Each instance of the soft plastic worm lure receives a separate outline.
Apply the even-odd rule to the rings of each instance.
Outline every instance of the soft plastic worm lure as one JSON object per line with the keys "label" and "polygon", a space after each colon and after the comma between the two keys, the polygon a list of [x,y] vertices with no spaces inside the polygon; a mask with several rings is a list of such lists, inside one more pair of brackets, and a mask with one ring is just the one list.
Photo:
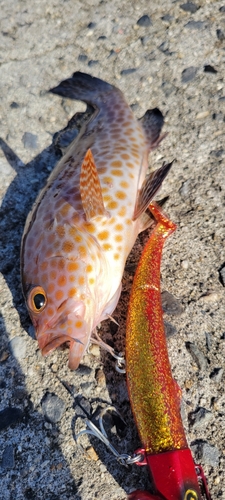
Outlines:
{"label": "soft plastic worm lure", "polygon": [[211,499],[203,472],[200,466],[195,466],[186,438],[180,414],[180,401],[178,388],[172,376],[168,353],[164,328],[160,289],[160,268],[163,245],[167,237],[175,231],[176,225],[169,220],[155,203],[151,203],[149,207],[157,223],[144,249],[133,282],[129,305],[126,338],[126,365],[128,390],[132,409],[143,448],[136,452],[144,458],[138,461],[138,465],[145,465],[149,467],[153,485],[153,493],[137,491],[129,495],[129,500],[196,500]]}

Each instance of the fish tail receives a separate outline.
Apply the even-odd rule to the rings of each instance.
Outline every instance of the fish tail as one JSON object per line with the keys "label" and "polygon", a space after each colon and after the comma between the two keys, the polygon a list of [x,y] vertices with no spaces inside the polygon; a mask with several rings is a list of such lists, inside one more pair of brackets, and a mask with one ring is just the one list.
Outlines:
{"label": "fish tail", "polygon": [[108,83],[102,80],[85,73],[79,72],[75,72],[71,78],[62,81],[59,85],[55,87],[50,89],[49,92],[68,98],[75,100],[80,100],[86,103],[93,105],[98,102],[101,95],[103,93],[111,92],[115,87]]}

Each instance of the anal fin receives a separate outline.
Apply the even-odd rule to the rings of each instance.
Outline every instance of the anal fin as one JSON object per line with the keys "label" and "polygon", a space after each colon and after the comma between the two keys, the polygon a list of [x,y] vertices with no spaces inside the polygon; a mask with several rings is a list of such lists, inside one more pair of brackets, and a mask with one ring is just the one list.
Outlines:
{"label": "anal fin", "polygon": [[86,220],[89,221],[97,216],[107,216],[108,212],[105,210],[100,182],[97,170],[92,153],[90,149],[88,149],[83,161],[81,168],[80,179],[80,191],[83,208],[86,216]]}

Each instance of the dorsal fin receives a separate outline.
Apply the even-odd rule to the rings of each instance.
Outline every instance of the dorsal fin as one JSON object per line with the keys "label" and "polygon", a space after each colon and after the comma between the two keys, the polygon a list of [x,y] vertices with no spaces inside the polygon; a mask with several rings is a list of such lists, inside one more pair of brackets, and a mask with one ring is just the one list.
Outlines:
{"label": "dorsal fin", "polygon": [[155,149],[159,144],[167,135],[167,133],[165,133],[160,136],[160,133],[164,123],[164,119],[162,114],[160,110],[157,108],[153,108],[155,109],[150,109],[146,111],[145,115],[138,121],[140,121],[145,132],[146,137],[149,150],[149,151]]}
{"label": "dorsal fin", "polygon": [[139,192],[134,211],[133,220],[136,220],[145,211],[159,189],[163,181],[167,175],[171,167],[173,162],[169,164],[165,164],[157,170],[149,174],[144,181],[141,188]]}
{"label": "dorsal fin", "polygon": [[106,211],[104,206],[101,187],[99,178],[97,170],[92,153],[90,149],[88,149],[83,161],[81,168],[80,179],[80,191],[83,208],[86,216],[86,220],[89,221],[95,217],[100,215],[105,216],[107,215],[107,211]]}

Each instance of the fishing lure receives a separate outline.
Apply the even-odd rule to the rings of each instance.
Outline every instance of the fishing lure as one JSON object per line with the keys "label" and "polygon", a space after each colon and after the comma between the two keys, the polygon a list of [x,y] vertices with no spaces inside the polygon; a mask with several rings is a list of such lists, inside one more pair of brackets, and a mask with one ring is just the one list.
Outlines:
{"label": "fishing lure", "polygon": [[[205,497],[210,500],[207,485],[201,466],[195,466],[186,438],[180,414],[180,404],[177,385],[173,379],[168,354],[163,319],[160,289],[160,268],[162,251],[166,238],[175,231],[176,225],[167,218],[156,204],[151,203],[149,207],[157,223],[144,249],[133,282],[130,298],[128,312],[126,338],[126,361],[127,383],[131,406],[143,448],[136,453],[142,456],[137,465],[148,465],[153,484],[154,493],[139,491],[134,492],[129,496],[129,500],[201,500]],[[201,489],[199,484],[198,475],[201,480]]]}

